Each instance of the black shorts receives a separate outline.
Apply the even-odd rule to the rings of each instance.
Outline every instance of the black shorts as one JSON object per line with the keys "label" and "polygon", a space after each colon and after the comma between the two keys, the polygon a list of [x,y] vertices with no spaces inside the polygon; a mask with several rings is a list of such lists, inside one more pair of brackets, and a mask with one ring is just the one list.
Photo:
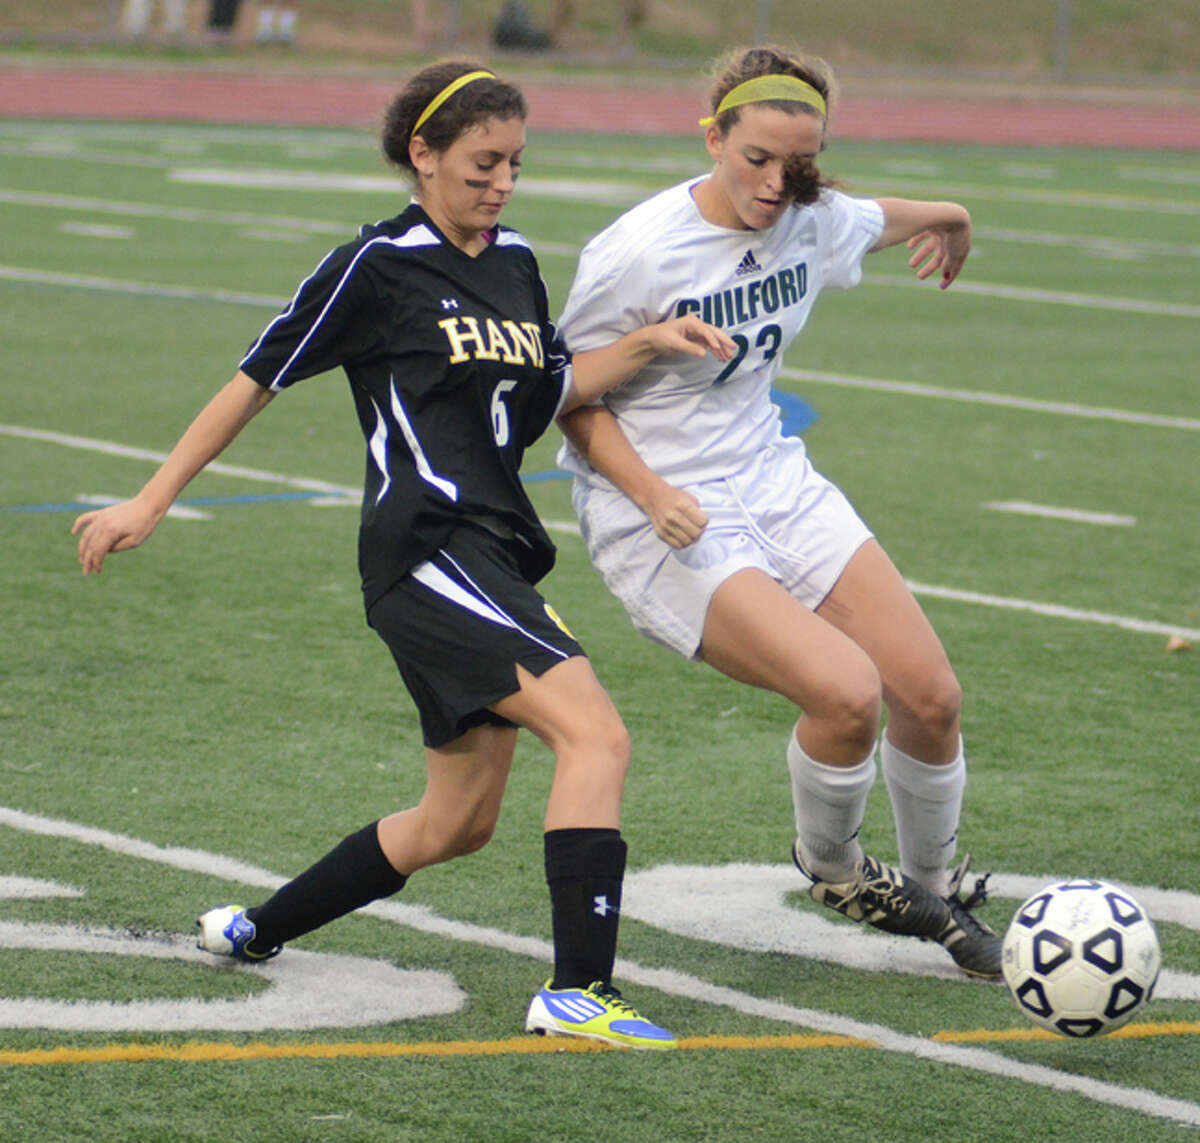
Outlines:
{"label": "black shorts", "polygon": [[535,676],[584,651],[531,583],[523,577],[508,543],[483,528],[467,524],[455,531],[438,552],[391,587],[368,611],[367,620],[388,646],[417,707],[426,746],[441,748],[478,724],[509,726],[514,724],[487,709],[489,705],[518,692],[517,663]]}

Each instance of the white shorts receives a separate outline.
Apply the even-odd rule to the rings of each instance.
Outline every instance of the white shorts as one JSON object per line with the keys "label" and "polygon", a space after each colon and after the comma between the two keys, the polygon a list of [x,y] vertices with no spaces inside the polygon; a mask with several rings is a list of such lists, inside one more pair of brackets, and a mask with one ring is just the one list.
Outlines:
{"label": "white shorts", "polygon": [[806,607],[814,610],[830,592],[856,550],[873,535],[841,491],[812,467],[800,439],[784,438],[735,476],[682,486],[697,498],[710,521],[698,541],[678,551],[657,537],[646,515],[622,493],[575,480],[573,499],[591,560],[640,633],[687,658],[697,658],[709,602],[720,583],[743,568],[758,568],[773,578]]}

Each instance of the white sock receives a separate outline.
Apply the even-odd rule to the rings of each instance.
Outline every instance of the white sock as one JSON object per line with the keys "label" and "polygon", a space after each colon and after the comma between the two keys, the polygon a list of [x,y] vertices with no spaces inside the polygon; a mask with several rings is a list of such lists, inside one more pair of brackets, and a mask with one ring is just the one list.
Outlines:
{"label": "white sock", "polygon": [[187,29],[187,21],[186,0],[164,0],[163,7],[163,31],[172,35],[183,35]]}
{"label": "white sock", "polygon": [[150,0],[126,0],[122,13],[122,30],[127,34],[133,36],[143,36],[147,32],[150,16]]}
{"label": "white sock", "polygon": [[295,37],[297,18],[297,12],[293,9],[283,9],[279,15],[278,29],[279,39],[284,42],[291,42]]}
{"label": "white sock", "polygon": [[275,16],[274,8],[270,6],[264,6],[259,9],[258,18],[257,38],[261,40],[271,38],[273,31]]}
{"label": "white sock", "polygon": [[876,764],[873,754],[857,765],[849,767],[831,766],[815,761],[800,747],[793,734],[789,744],[787,758],[792,784],[798,845],[805,870],[821,880],[840,882],[851,879],[863,852],[858,840],[858,833],[865,815],[868,796],[876,777]]}
{"label": "white sock", "polygon": [[932,765],[913,758],[893,746],[885,736],[880,751],[884,775],[892,804],[902,871],[942,897],[948,890],[948,867],[956,851],[957,833],[966,781],[966,768],[961,739],[957,756],[949,765]]}

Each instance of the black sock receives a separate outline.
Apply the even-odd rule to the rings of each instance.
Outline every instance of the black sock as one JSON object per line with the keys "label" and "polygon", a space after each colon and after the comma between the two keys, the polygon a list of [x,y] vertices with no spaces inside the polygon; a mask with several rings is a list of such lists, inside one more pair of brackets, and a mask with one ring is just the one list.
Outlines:
{"label": "black sock", "polygon": [[385,856],[378,842],[377,823],[373,823],[347,838],[297,877],[282,887],[263,904],[247,910],[245,915],[256,925],[256,937],[247,945],[251,952],[263,953],[373,901],[396,893],[405,885],[407,878],[395,870]]}
{"label": "black sock", "polygon": [[609,986],[615,959],[621,895],[627,847],[618,830],[581,828],[548,831],[544,837],[546,876],[551,896],[555,962],[553,988],[584,987],[598,981]]}

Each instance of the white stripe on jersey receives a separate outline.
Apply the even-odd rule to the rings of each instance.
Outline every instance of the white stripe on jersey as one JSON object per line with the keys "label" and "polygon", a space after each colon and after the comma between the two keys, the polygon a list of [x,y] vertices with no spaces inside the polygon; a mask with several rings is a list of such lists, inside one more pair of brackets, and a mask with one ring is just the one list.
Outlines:
{"label": "white stripe on jersey", "polygon": [[[282,379],[291,365],[302,352],[319,327],[341,292],[360,259],[374,244],[387,239],[375,239],[363,246],[354,257],[344,273],[337,286],[331,293],[321,312],[296,347],[292,354],[270,382],[269,388],[277,392],[282,386]],[[312,276],[311,274],[301,285],[285,310],[267,326],[264,332],[243,360],[242,364],[252,355],[263,339],[275,324],[291,314],[302,290]],[[321,265],[328,260],[328,255]]]}
{"label": "white stripe on jersey", "polygon": [[[354,256],[335,289],[331,293],[323,309],[291,355],[272,380],[269,387],[276,391],[281,387],[283,377],[318,329],[364,254],[378,243],[389,244],[399,248],[409,248],[439,244],[440,240],[427,226],[421,225],[412,228],[403,235],[395,238],[381,237],[370,240]],[[300,285],[285,309],[269,324],[239,364],[239,368],[251,357],[275,324],[291,315],[304,288],[337,250],[326,256],[314,271]]]}
{"label": "white stripe on jersey", "polygon": [[417,581],[449,601],[468,610],[490,622],[518,631],[534,642],[564,659],[569,657],[566,652],[547,643],[521,626],[497,603],[488,597],[461,566],[443,549],[439,549],[439,556],[453,567],[475,594],[455,581],[444,571],[428,560],[416,566],[411,573]]}
{"label": "white stripe on jersey", "polygon": [[413,578],[444,598],[500,626],[512,628],[516,626],[510,618],[490,606],[486,600],[474,597],[448,576],[445,572],[429,561],[425,561],[415,567],[412,572]]}
{"label": "white stripe on jersey", "polygon": [[388,434],[386,421],[382,412],[372,397],[371,402],[376,414],[376,426],[369,440],[369,450],[383,478],[382,484],[375,501],[376,505],[380,503],[390,489],[391,478],[387,463],[387,442]]}
{"label": "white stripe on jersey", "polygon": [[425,481],[438,489],[452,501],[458,501],[458,488],[453,482],[436,474],[431,467],[399,397],[393,376],[390,386],[391,408],[412,454],[419,474]]}
{"label": "white stripe on jersey", "polygon": [[530,244],[520,232],[509,230],[502,230],[498,232],[495,245],[500,246],[522,246],[529,249],[533,249]]}
{"label": "white stripe on jersey", "polygon": [[411,228],[401,236],[386,240],[398,248],[413,248],[422,246],[439,245],[441,239],[428,227],[423,224]]}

